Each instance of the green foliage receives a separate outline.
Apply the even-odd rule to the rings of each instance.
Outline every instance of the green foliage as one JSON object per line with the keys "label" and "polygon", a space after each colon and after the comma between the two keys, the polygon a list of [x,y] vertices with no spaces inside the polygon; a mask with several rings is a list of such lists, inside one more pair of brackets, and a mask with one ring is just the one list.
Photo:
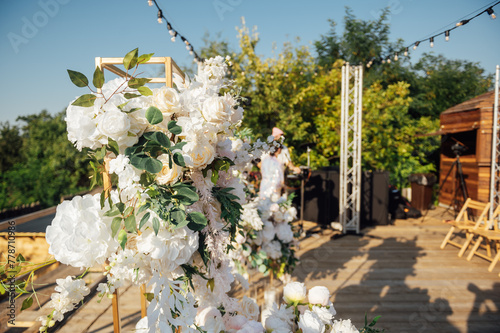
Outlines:
{"label": "green foliage", "polygon": [[[2,136],[0,142],[2,171],[0,177],[0,209],[38,202],[45,208],[59,203],[62,196],[76,193],[88,189],[89,185],[88,176],[90,172],[86,152],[78,152],[67,138],[66,125],[63,112],[53,116],[46,111],[40,113],[17,118],[24,123],[20,133],[16,126],[11,128],[8,124],[2,126]],[[16,148],[16,152],[10,152],[12,148]]]}
{"label": "green foliage", "polygon": [[235,195],[229,192],[234,188],[224,188],[214,187],[212,191],[214,196],[221,204],[221,215],[222,219],[226,221],[225,229],[230,233],[231,240],[234,240],[238,226],[242,209],[242,207],[238,201],[236,201],[240,199]]}
{"label": "green foliage", "polygon": [[382,333],[386,331],[383,329],[379,329],[373,328],[381,317],[380,315],[375,317],[374,318],[369,324],[368,322],[367,315],[365,312],[365,323],[364,327],[360,329],[360,333]]}

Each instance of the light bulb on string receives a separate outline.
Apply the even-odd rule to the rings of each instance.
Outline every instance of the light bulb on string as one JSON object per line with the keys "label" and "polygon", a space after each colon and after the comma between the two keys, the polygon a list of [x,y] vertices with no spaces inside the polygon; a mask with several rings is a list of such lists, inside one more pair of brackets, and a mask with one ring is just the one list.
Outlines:
{"label": "light bulb on string", "polygon": [[158,15],[157,14],[158,18],[157,20],[160,25],[162,22],[162,16],[163,16],[161,8],[160,10],[159,8]]}
{"label": "light bulb on string", "polygon": [[391,63],[391,59],[389,55],[387,58],[387,63],[390,64]]}
{"label": "light bulb on string", "polygon": [[152,0],[148,0],[148,4],[149,6],[153,6],[153,1]]}
{"label": "light bulb on string", "polygon": [[418,40],[417,42],[415,42],[413,49],[416,50],[420,43]]}
{"label": "light bulb on string", "polygon": [[404,52],[404,56],[408,56],[408,47],[406,47]]}
{"label": "light bulb on string", "polygon": [[174,30],[172,35],[171,33],[172,38],[171,36],[171,41],[174,42],[175,42],[177,34],[176,30],[175,32]]}
{"label": "light bulb on string", "polygon": [[430,47],[432,48],[434,45],[434,37],[431,37],[430,40]]}
{"label": "light bulb on string", "polygon": [[458,27],[466,24],[471,20],[467,19],[464,19],[466,20],[461,20],[461,21],[456,23],[457,28]]}
{"label": "light bulb on string", "polygon": [[394,57],[394,61],[398,61],[398,52],[396,52]]}
{"label": "light bulb on string", "polygon": [[487,13],[490,15],[491,19],[495,19],[496,17],[496,16],[493,9],[491,8],[493,7],[491,7],[487,9]]}
{"label": "light bulb on string", "polygon": [[387,60],[383,59],[381,61],[384,65],[386,61]]}
{"label": "light bulb on string", "polygon": [[449,41],[450,37],[449,38],[450,34],[450,31],[448,30],[446,31],[445,32],[445,41]]}

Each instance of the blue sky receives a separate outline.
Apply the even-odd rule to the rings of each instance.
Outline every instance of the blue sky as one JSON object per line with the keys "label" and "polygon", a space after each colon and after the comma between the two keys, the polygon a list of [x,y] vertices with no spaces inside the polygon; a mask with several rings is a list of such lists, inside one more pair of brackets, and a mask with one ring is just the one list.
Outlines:
{"label": "blue sky", "polygon": [[[95,56],[119,57],[138,46],[141,53],[154,53],[158,56],[171,56],[179,65],[190,66],[192,59],[179,39],[175,44],[170,41],[165,24],[161,25],[156,22],[157,9],[148,6],[147,0],[55,0],[5,1],[0,2],[0,65],[2,98],[3,104],[0,108],[0,121],[8,121],[12,124],[18,116],[39,113],[43,108],[54,114],[64,109],[72,98],[88,92],[83,88],[78,88],[72,85],[67,75],[66,68],[82,72],[90,77],[93,72]],[[258,53],[266,57],[273,57],[273,45],[279,51],[283,42],[293,41],[300,36],[300,44],[311,45],[329,30],[328,18],[338,22],[338,36],[342,31],[345,6],[351,7],[356,17],[365,20],[377,18],[381,9],[391,7],[390,23],[392,40],[402,39],[408,44],[449,28],[458,20],[480,8],[495,3],[491,1],[473,0],[370,0],[341,1],[323,0],[300,1],[292,0],[193,0],[185,1],[157,0],[160,6],[175,29],[185,36],[197,50],[203,45],[202,38],[207,30],[213,37],[218,34],[234,48],[238,45],[236,26],[241,26],[241,17],[244,16],[248,27],[256,26],[261,39],[257,48]],[[451,59],[461,59],[477,62],[489,73],[494,73],[496,64],[500,64],[500,17],[495,20],[484,14],[468,24],[452,31],[450,42],[445,42],[442,36],[435,39],[435,46],[431,49],[427,43],[422,43],[416,51],[412,51],[412,61],[416,61],[423,52],[442,54]],[[500,16],[500,4],[494,10]]]}

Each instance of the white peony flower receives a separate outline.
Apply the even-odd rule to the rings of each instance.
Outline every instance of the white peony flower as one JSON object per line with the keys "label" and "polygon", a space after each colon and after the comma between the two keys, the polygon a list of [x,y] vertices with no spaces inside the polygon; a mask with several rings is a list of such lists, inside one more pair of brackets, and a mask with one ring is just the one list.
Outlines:
{"label": "white peony flower", "polygon": [[334,320],[331,331],[329,332],[334,333],[357,333],[359,332],[353,324],[352,324],[350,319],[345,319],[347,320]]}
{"label": "white peony flower", "polygon": [[264,321],[266,329],[275,332],[291,332],[294,316],[295,318],[293,307],[288,307],[284,304],[281,304],[279,308],[274,302],[271,308],[263,312],[262,317],[266,319]]}
{"label": "white peony flower", "polygon": [[159,156],[158,155],[157,159],[162,162],[163,166],[161,171],[157,175],[156,179],[158,183],[163,185],[167,184],[171,184],[175,183],[179,179],[180,179],[183,173],[183,168],[172,161],[172,168],[169,167],[169,154],[163,154]]}
{"label": "white peony flower", "polygon": [[297,303],[301,303],[305,301],[306,299],[306,288],[304,284],[305,283],[297,282],[291,282],[284,287],[283,292],[283,298],[286,303],[290,304]]}
{"label": "white peony flower", "polygon": [[104,214],[107,209],[101,210],[100,205],[100,194],[93,195],[77,196],[70,201],[65,201],[57,206],[56,215],[51,225],[46,228],[46,239],[49,246],[49,253],[54,255],[55,259],[62,263],[76,267],[91,267],[96,264],[103,264],[106,258],[117,249],[118,244],[111,236],[111,223],[113,218],[104,216]]}
{"label": "white peony flower", "polygon": [[100,143],[98,139],[99,135],[99,131],[97,129],[97,124],[95,117],[94,108],[81,107],[70,105],[75,101],[72,101],[66,110],[66,115],[65,120],[67,124],[67,128],[68,138],[76,147],[80,151],[84,148],[96,149],[102,147],[102,143]]}
{"label": "white peony flower", "polygon": [[308,297],[309,303],[316,305],[327,306],[329,303],[330,294],[328,288],[327,288],[323,286],[315,286],[309,290]]}
{"label": "white peony flower", "polygon": [[239,314],[232,316],[228,315],[224,316],[227,317],[226,323],[225,327],[227,332],[234,332],[240,330],[248,321],[248,319],[244,316]]}
{"label": "white peony flower", "polygon": [[261,230],[262,238],[263,242],[269,242],[273,240],[276,234],[274,224],[268,221],[265,221],[263,225],[262,232]]}
{"label": "white peony flower", "polygon": [[306,309],[305,313],[300,315],[298,325],[299,327],[302,331],[302,333],[321,333],[325,332],[325,325],[322,321],[321,319],[316,313]]}

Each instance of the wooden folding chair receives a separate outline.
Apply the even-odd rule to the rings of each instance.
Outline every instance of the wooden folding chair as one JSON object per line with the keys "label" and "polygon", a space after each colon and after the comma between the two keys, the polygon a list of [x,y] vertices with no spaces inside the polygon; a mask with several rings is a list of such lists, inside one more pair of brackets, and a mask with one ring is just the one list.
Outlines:
{"label": "wooden folding chair", "polygon": [[[476,230],[472,230],[473,237],[478,236],[472,249],[467,258],[469,262],[475,254],[476,255],[489,261],[491,261],[491,263],[487,270],[491,272],[500,258],[500,233],[498,225],[498,218],[500,215],[500,204],[494,211],[492,219],[488,221],[488,222],[484,228],[480,228]],[[491,248],[491,243],[495,243],[496,254],[493,258]],[[486,253],[484,254],[478,251],[480,246],[486,249]],[[482,246],[483,240],[486,243]]]}
{"label": "wooden folding chair", "polygon": [[[470,230],[477,229],[483,224],[486,224],[486,218],[489,211],[490,203],[485,203],[468,198],[454,221],[443,221],[451,224],[450,230],[445,237],[440,247],[443,250],[448,243],[460,249],[458,256],[461,258],[471,242],[473,235]],[[466,239],[464,244],[459,243],[455,240],[459,234],[465,234]],[[475,222],[469,214],[477,216],[476,220]],[[455,237],[452,239],[453,233],[456,233]]]}

